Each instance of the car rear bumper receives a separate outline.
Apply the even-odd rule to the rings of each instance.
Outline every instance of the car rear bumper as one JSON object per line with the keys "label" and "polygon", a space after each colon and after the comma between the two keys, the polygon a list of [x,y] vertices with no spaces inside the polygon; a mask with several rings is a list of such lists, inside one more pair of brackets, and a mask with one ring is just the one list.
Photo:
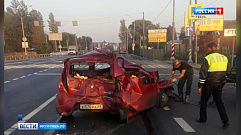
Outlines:
{"label": "car rear bumper", "polygon": [[[113,112],[117,111],[122,108],[124,108],[128,106],[128,104],[121,99],[122,98],[116,97],[103,96],[95,97],[87,97],[77,96],[70,95],[64,92],[59,92],[56,97],[56,109],[59,114],[64,113],[72,113],[76,110],[90,111],[93,112]],[[103,109],[80,109],[80,104],[101,104],[103,105]]]}

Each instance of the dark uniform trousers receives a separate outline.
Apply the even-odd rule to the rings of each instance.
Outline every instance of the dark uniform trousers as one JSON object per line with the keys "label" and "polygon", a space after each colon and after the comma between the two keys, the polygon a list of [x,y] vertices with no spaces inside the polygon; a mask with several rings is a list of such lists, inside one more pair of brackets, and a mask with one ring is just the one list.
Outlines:
{"label": "dark uniform trousers", "polygon": [[213,98],[213,99],[216,104],[218,111],[222,121],[222,123],[226,123],[229,122],[229,119],[226,113],[225,107],[221,97],[222,97],[222,89],[224,85],[220,82],[211,82],[206,81],[204,84],[204,85],[201,92],[201,98],[200,115],[200,121],[206,122],[207,118],[207,110],[206,112],[207,106],[207,102],[212,94]]}
{"label": "dark uniform trousers", "polygon": [[190,95],[192,82],[193,78],[193,75],[188,74],[190,75],[185,75],[181,78],[179,79],[178,84],[178,90],[179,96],[182,96],[179,98],[183,98],[183,88],[186,81],[187,81],[186,86],[186,90],[185,95],[187,95],[185,96]]}

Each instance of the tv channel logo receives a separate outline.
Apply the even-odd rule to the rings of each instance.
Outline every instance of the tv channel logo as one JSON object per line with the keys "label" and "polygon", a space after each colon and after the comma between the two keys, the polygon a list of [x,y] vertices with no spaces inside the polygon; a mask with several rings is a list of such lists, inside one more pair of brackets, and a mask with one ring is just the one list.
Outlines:
{"label": "tv channel logo", "polygon": [[18,130],[66,130],[67,128],[66,123],[18,123]]}
{"label": "tv channel logo", "polygon": [[18,121],[22,121],[22,114],[18,114]]}
{"label": "tv channel logo", "polygon": [[217,8],[194,8],[194,15],[223,15],[223,8],[221,7]]}

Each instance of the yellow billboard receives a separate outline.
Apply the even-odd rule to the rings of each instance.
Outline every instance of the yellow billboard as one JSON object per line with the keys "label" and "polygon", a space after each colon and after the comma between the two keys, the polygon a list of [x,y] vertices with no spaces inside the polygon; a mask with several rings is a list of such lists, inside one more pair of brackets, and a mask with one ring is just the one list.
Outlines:
{"label": "yellow billboard", "polygon": [[[206,18],[208,19],[203,19],[197,20],[195,20],[200,22],[200,31],[223,31],[223,19],[216,19]],[[191,20],[191,24],[189,24],[189,21],[188,12],[185,12],[185,19],[184,24],[185,22],[184,27],[185,27],[184,29],[186,32],[186,28],[189,27],[193,27],[193,24],[194,20]]]}
{"label": "yellow billboard", "polygon": [[148,42],[166,42],[166,37],[167,29],[155,29],[151,30],[148,30]]}

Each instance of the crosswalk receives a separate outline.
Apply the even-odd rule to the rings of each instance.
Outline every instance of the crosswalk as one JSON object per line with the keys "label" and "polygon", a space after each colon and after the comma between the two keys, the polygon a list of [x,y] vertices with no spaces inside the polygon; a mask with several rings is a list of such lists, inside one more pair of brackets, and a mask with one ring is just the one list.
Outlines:
{"label": "crosswalk", "polygon": [[[4,66],[4,70],[13,69],[29,68],[62,68],[65,66],[62,64],[30,64],[28,65],[8,65]],[[145,69],[154,68],[172,68],[172,67],[168,65],[155,64],[151,64],[149,65],[141,65],[141,67]],[[100,65],[95,65],[96,68],[101,69],[105,68],[108,66],[105,64],[98,64]],[[84,68],[88,68],[88,66],[84,66],[86,67],[81,67]]]}

